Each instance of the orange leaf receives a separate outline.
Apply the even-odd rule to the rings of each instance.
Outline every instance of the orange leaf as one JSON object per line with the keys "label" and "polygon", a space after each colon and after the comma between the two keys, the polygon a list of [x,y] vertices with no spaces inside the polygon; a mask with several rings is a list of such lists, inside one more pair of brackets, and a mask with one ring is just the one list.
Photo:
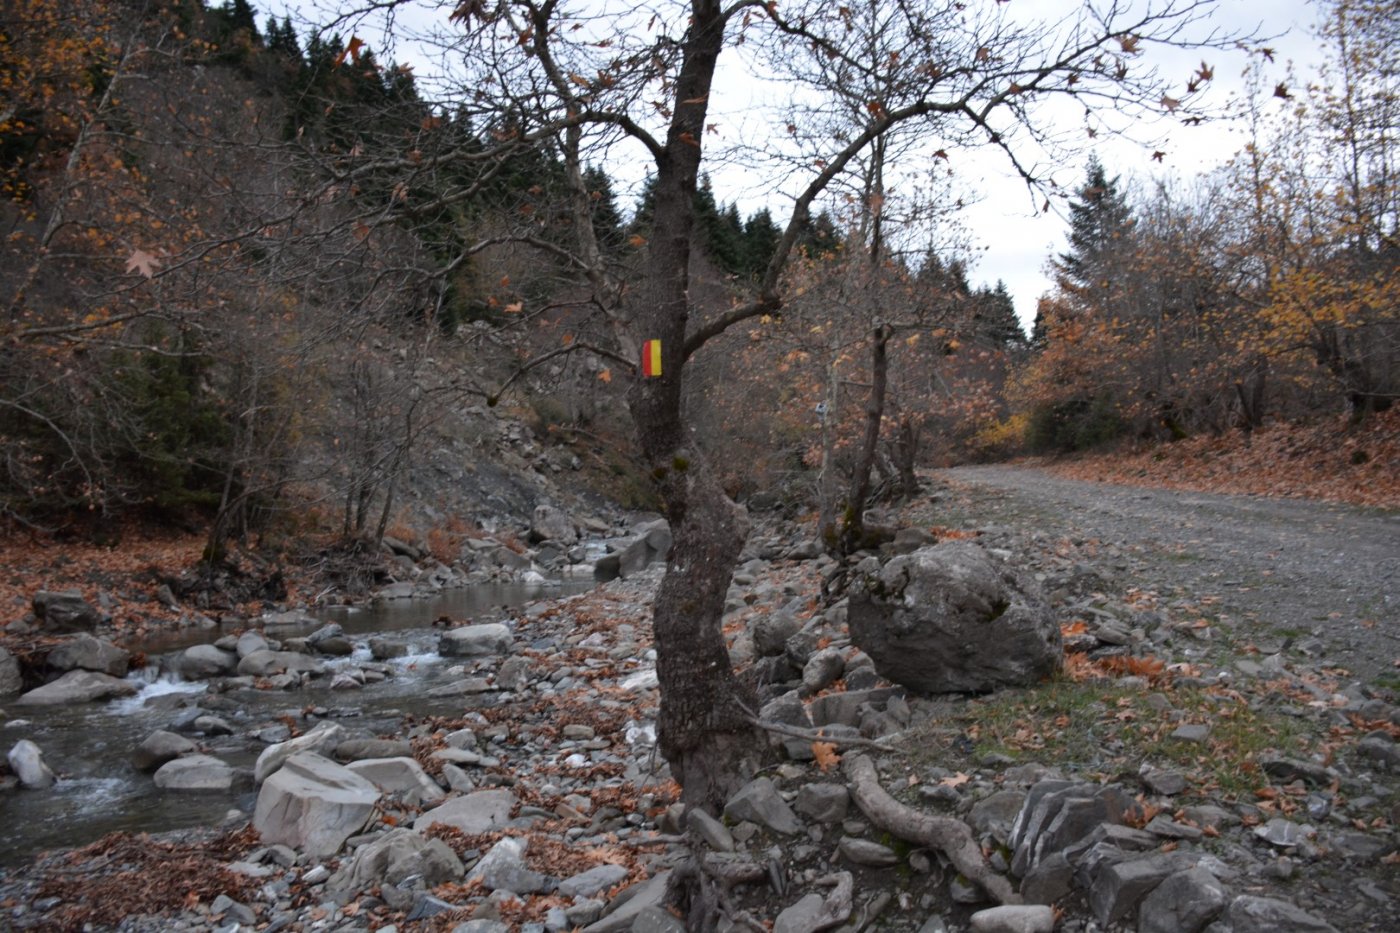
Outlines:
{"label": "orange leaf", "polygon": [[611,379],[612,379],[610,369],[603,369],[598,375],[599,380],[605,383],[610,383]]}
{"label": "orange leaf", "polygon": [[821,771],[825,773],[837,765],[842,757],[836,752],[834,743],[814,741],[811,746],[815,761]]}

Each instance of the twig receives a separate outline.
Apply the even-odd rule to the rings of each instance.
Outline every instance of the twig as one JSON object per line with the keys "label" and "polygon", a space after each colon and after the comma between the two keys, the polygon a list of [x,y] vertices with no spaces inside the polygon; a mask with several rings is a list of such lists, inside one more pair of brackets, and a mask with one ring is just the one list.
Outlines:
{"label": "twig", "polygon": [[869,739],[857,736],[823,735],[820,729],[808,730],[760,719],[756,717],[750,717],[751,723],[759,728],[772,733],[789,737],[830,744],[834,746],[848,748],[872,748],[882,752],[899,752],[891,743],[891,737],[879,739]]}

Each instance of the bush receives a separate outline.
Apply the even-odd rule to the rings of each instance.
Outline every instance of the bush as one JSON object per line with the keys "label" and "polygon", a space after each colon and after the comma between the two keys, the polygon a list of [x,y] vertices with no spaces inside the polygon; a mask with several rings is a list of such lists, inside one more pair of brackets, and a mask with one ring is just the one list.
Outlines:
{"label": "bush", "polygon": [[1091,399],[1077,399],[1037,405],[1029,414],[1025,437],[1027,446],[1033,453],[1064,453],[1089,449],[1107,443],[1124,435],[1127,429],[1108,394],[1101,394]]}

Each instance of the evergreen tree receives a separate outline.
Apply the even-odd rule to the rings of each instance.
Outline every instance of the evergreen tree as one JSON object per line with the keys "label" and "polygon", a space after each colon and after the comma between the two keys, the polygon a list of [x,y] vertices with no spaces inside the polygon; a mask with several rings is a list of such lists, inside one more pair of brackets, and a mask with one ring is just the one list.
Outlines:
{"label": "evergreen tree", "polygon": [[751,278],[758,278],[765,271],[775,251],[782,232],[774,222],[768,209],[763,208],[752,215],[744,224],[743,239],[742,274]]}
{"label": "evergreen tree", "polygon": [[1070,206],[1069,251],[1061,254],[1053,263],[1058,285],[1078,310],[1099,313],[1106,312],[1119,289],[1126,250],[1130,250],[1134,223],[1129,205],[1119,187],[1119,177],[1109,178],[1097,156],[1090,156],[1085,183]]}
{"label": "evergreen tree", "polygon": [[232,35],[241,30],[245,31],[252,40],[256,41],[261,38],[256,25],[255,14],[248,0],[229,0],[219,8],[218,12],[223,20],[220,38]]}
{"label": "evergreen tree", "polygon": [[1027,339],[1015,311],[1014,303],[1003,280],[999,280],[994,288],[980,288],[975,295],[974,320],[977,334],[998,347],[1009,349],[1026,347]]}
{"label": "evergreen tree", "polygon": [[610,180],[605,172],[599,167],[589,166],[584,170],[583,179],[589,193],[591,207],[590,212],[595,236],[601,248],[605,250],[616,249],[623,241],[623,223],[617,207]]}

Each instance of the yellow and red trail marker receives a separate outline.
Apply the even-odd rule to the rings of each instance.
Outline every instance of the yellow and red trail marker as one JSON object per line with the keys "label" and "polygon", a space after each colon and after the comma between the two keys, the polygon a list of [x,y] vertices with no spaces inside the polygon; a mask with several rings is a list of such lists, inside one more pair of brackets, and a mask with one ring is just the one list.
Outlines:
{"label": "yellow and red trail marker", "polygon": [[647,377],[658,377],[662,375],[662,357],[660,340],[649,340],[644,342],[642,353],[642,374]]}

